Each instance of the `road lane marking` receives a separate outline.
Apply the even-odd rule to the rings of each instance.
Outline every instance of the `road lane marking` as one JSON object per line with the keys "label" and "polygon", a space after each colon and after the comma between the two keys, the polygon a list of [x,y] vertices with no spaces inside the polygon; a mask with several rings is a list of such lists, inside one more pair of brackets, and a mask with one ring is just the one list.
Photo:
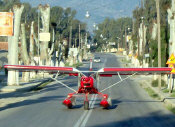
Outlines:
{"label": "road lane marking", "polygon": [[85,110],[83,114],[81,116],[77,122],[74,126],[75,127],[85,127],[85,126],[92,111],[94,107],[95,102],[97,97],[97,95],[93,94],[90,100],[93,100],[91,101],[90,101],[89,108],[90,106],[90,110]]}
{"label": "road lane marking", "polygon": [[91,114],[94,107],[95,102],[97,97],[97,95],[95,95],[94,99],[90,108],[91,109],[87,114],[84,120],[81,125],[81,127],[85,127],[86,124]]}
{"label": "road lane marking", "polygon": [[[89,105],[90,109],[91,110],[85,110],[83,114],[81,116],[77,122],[74,126],[75,127],[85,127],[86,124],[91,114],[94,107],[95,102],[97,98],[97,95],[93,94],[91,98],[92,102],[91,100]],[[104,59],[104,63],[100,64],[102,65],[102,69],[104,67],[107,61],[107,59]]]}

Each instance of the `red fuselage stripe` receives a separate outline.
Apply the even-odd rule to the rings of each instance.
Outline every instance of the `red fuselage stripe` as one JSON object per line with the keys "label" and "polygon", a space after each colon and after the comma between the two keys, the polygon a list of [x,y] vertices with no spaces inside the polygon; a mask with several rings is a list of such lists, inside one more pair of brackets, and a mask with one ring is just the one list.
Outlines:
{"label": "red fuselage stripe", "polygon": [[27,70],[48,70],[63,71],[73,71],[73,68],[65,67],[57,67],[43,66],[32,66],[18,65],[5,65],[4,68],[11,69],[15,69],[19,70],[17,69],[22,70],[20,69]]}

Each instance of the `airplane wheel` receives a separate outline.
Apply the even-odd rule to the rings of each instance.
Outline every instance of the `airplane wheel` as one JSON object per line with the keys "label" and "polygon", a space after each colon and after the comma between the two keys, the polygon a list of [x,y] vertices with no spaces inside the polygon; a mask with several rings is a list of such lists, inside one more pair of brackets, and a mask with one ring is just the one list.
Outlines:
{"label": "airplane wheel", "polygon": [[72,109],[72,105],[66,107],[69,109]]}
{"label": "airplane wheel", "polygon": [[110,97],[109,96],[107,100],[110,107],[111,105],[112,107],[112,101]]}
{"label": "airplane wheel", "polygon": [[76,104],[76,98],[74,97],[72,97],[71,100],[73,106],[77,105]]}
{"label": "airplane wheel", "polygon": [[85,110],[89,110],[89,101],[84,101],[84,108]]}

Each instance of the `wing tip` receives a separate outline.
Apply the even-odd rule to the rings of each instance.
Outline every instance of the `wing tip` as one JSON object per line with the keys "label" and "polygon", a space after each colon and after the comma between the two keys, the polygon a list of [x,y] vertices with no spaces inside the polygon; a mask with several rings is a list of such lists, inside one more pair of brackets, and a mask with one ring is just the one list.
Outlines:
{"label": "wing tip", "polygon": [[102,68],[97,72],[104,72],[104,68]]}

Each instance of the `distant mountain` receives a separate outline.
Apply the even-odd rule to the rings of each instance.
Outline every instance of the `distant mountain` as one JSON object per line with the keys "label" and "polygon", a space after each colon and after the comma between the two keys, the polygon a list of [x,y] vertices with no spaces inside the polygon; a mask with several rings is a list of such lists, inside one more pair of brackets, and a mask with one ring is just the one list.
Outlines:
{"label": "distant mountain", "polygon": [[[26,2],[30,3],[34,7],[39,5],[40,4],[45,4],[47,3],[51,5],[52,6],[60,6],[64,8],[70,7],[78,11],[77,12],[76,18],[77,18],[82,21],[87,23],[89,27],[89,28],[92,32],[93,27],[92,27],[94,23],[99,23],[103,21],[106,17],[115,18],[117,18],[127,16],[131,17],[132,15],[132,11],[139,5],[140,1],[141,0],[21,0],[21,2]],[[86,19],[85,17],[86,11],[89,11],[90,17],[91,18]]]}

